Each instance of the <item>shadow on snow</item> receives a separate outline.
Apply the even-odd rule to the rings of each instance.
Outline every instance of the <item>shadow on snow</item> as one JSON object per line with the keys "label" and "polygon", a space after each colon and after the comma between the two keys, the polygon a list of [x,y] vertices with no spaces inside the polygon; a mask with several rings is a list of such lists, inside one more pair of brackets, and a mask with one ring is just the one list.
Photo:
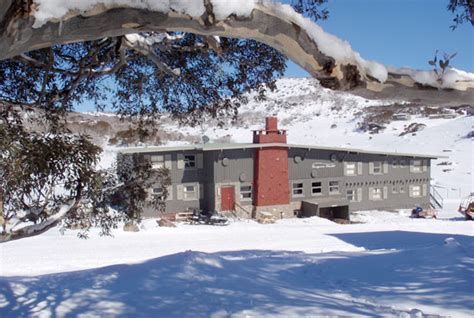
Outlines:
{"label": "shadow on snow", "polygon": [[[414,304],[418,308],[435,307],[438,314],[443,314],[439,308],[466,313],[474,309],[472,299],[473,291],[473,276],[472,237],[399,231],[385,232],[332,234],[339,239],[370,250],[366,252],[336,252],[317,254],[297,252],[254,250],[208,253],[190,251],[157,258],[137,264],[115,265],[97,269],[32,277],[0,277],[0,317],[27,317],[48,314],[52,317],[72,317],[80,314],[118,317],[141,316],[217,317],[235,314],[298,316],[314,314],[347,315],[397,315],[412,308],[407,304]],[[445,245],[444,240],[452,236],[458,243]]]}

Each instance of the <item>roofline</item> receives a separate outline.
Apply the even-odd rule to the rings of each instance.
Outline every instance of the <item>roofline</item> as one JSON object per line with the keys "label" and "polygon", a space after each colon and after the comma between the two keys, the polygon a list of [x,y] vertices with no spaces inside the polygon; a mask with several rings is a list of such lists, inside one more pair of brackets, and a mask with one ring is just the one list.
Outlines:
{"label": "roofline", "polygon": [[272,147],[293,148],[313,150],[321,150],[338,151],[350,153],[370,154],[390,156],[397,156],[414,157],[435,159],[442,158],[449,158],[446,156],[397,152],[386,152],[353,148],[341,148],[324,146],[291,144],[279,143],[265,143],[261,144],[247,143],[230,143],[225,145],[219,144],[203,144],[187,145],[166,147],[160,146],[130,147],[117,150],[121,153],[145,153],[158,152],[181,151],[213,151],[220,150],[243,149],[265,148]]}

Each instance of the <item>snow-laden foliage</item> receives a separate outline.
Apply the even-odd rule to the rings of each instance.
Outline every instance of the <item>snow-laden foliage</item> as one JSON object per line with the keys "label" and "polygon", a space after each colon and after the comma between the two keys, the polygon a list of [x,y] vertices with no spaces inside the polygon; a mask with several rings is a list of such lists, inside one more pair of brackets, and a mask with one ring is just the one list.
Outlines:
{"label": "snow-laden foliage", "polygon": [[21,117],[21,112],[8,105],[0,104],[0,242],[18,239],[39,234],[61,223],[63,229],[70,228],[81,228],[80,236],[85,236],[91,227],[99,227],[103,234],[110,234],[110,230],[116,227],[119,221],[139,222],[142,210],[146,206],[154,207],[159,211],[163,210],[166,197],[166,190],[163,197],[153,197],[148,190],[153,183],[158,183],[165,189],[169,182],[168,171],[163,169],[152,170],[149,162],[139,158],[124,164],[125,160],[119,160],[118,165],[127,169],[96,170],[101,149],[90,142],[86,136],[66,134],[41,133],[27,130]]}

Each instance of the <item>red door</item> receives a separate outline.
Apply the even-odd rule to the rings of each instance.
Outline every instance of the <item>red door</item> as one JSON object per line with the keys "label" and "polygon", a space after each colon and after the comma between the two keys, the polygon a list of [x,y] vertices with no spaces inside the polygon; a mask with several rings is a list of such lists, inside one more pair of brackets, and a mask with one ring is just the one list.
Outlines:
{"label": "red door", "polygon": [[229,186],[225,187],[221,187],[221,211],[229,211],[234,210],[235,198],[235,191],[234,186]]}

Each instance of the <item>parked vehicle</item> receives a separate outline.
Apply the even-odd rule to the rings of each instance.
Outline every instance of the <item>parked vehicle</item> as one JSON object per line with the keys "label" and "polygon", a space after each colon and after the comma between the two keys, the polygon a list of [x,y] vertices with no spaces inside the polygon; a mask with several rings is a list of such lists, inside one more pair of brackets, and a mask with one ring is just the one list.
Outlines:
{"label": "parked vehicle", "polygon": [[419,207],[415,207],[411,212],[411,218],[432,218],[437,219],[436,210],[431,209],[429,210],[424,210],[423,208]]}
{"label": "parked vehicle", "polygon": [[202,210],[194,209],[193,211],[193,215],[191,218],[191,224],[197,224],[218,225],[228,225],[229,223],[229,219],[227,218],[215,211],[209,212],[203,212]]}
{"label": "parked vehicle", "polygon": [[470,193],[470,195],[463,199],[457,211],[464,215],[465,219],[468,220],[473,220],[474,218],[474,193]]}

